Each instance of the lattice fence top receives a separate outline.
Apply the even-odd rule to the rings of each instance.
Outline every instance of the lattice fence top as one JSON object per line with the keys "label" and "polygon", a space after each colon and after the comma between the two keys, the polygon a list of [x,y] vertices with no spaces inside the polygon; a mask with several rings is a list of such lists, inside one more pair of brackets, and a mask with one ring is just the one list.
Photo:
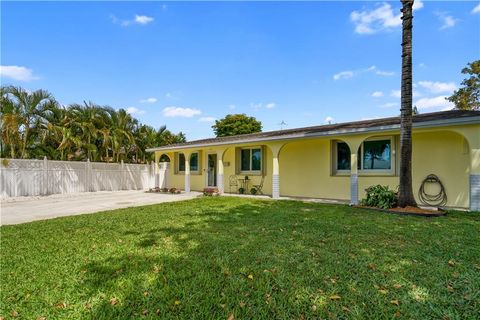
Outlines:
{"label": "lattice fence top", "polygon": [[0,159],[0,164],[2,169],[24,169],[29,170],[42,169],[44,161],[42,160],[20,159]]}

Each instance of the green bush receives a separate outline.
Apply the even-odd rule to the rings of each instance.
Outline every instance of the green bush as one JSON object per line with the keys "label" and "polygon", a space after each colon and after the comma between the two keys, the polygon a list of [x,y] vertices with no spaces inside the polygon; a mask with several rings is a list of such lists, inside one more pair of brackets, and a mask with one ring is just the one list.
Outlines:
{"label": "green bush", "polygon": [[376,185],[375,186],[371,186],[366,189],[366,198],[361,200],[361,205],[380,208],[385,209],[389,209],[397,205],[397,192],[393,190],[390,190],[388,186]]}

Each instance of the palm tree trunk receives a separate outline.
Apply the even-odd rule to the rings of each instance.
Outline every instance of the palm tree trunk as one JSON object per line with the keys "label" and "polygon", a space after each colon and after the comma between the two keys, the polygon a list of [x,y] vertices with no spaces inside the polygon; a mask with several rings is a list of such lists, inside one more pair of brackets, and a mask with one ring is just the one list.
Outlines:
{"label": "palm tree trunk", "polygon": [[403,6],[402,11],[402,65],[401,88],[401,114],[400,118],[401,122],[400,139],[400,169],[399,198],[398,207],[416,206],[412,186],[412,168],[411,164],[412,154],[412,31],[413,21],[412,9],[414,0],[401,0]]}

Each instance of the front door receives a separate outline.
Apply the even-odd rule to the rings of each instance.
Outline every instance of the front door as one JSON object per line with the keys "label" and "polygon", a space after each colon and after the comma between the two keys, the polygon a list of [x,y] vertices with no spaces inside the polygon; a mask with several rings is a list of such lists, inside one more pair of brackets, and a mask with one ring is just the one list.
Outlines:
{"label": "front door", "polygon": [[210,187],[216,187],[217,185],[217,154],[208,154],[207,157],[207,186]]}

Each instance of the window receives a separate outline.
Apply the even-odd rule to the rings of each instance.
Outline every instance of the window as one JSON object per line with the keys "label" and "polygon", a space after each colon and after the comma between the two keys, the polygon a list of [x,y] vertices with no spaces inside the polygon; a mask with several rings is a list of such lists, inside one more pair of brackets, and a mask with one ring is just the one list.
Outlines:
{"label": "window", "polygon": [[198,153],[192,153],[190,159],[190,170],[193,171],[198,171]]}
{"label": "window", "polygon": [[363,142],[362,149],[362,163],[363,161],[362,170],[391,170],[391,142],[388,138],[388,140],[379,140],[367,141]]}
{"label": "window", "polygon": [[[197,172],[199,171],[199,156],[198,152],[196,152],[191,154],[190,159],[190,171]],[[183,153],[179,153],[178,156],[178,172],[185,172],[185,156]]]}
{"label": "window", "polygon": [[[364,173],[371,172],[385,172],[392,173],[393,166],[392,155],[392,138],[387,139],[383,138],[374,138],[364,141],[359,148],[358,153],[358,158],[357,167],[359,171]],[[346,173],[350,171],[351,167],[351,152],[347,143],[338,141],[334,145],[334,164],[333,168],[335,173]]]}
{"label": "window", "polygon": [[351,166],[351,155],[349,147],[346,143],[342,142],[338,142],[337,145],[337,170],[350,170]]}
{"label": "window", "polygon": [[184,172],[185,170],[185,157],[183,153],[180,153],[178,157],[179,160],[178,165],[178,171],[180,172]]}
{"label": "window", "polygon": [[241,171],[249,172],[256,171],[261,171],[262,167],[262,152],[261,148],[250,148],[246,149],[241,149],[241,154],[240,152],[241,157],[240,161],[241,167]]}

